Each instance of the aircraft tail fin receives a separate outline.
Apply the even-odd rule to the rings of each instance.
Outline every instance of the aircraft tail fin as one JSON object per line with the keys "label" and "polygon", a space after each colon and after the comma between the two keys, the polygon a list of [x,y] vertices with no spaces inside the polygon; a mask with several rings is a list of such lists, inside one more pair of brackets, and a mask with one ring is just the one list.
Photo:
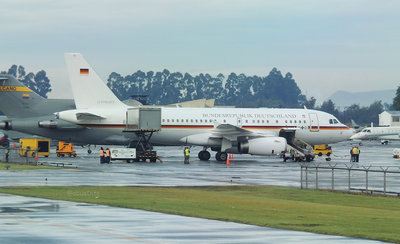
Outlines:
{"label": "aircraft tail fin", "polygon": [[41,115],[40,107],[46,103],[46,99],[37,94],[33,91],[19,82],[14,76],[5,74],[0,74],[0,109],[7,117],[12,118],[23,118]]}
{"label": "aircraft tail fin", "polygon": [[77,109],[106,108],[112,108],[118,106],[125,106],[114,94],[106,85],[97,74],[94,70],[84,58],[82,54],[78,53],[66,53],[65,58],[67,66],[75,103]]}

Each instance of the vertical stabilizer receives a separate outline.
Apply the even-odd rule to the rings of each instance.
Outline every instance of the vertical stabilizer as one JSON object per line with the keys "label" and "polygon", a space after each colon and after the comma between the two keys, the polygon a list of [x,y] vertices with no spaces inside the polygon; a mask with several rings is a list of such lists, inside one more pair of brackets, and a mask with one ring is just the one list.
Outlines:
{"label": "vertical stabilizer", "polygon": [[106,85],[100,78],[94,70],[88,63],[84,58],[82,54],[78,53],[66,53],[65,58],[67,66],[75,103],[77,109],[92,109],[96,108],[103,109],[125,106],[114,94]]}
{"label": "vertical stabilizer", "polygon": [[44,113],[40,108],[46,104],[46,99],[40,96],[27,87],[21,84],[14,76],[5,74],[0,74],[0,111],[1,111],[10,118],[23,118],[41,115]]}

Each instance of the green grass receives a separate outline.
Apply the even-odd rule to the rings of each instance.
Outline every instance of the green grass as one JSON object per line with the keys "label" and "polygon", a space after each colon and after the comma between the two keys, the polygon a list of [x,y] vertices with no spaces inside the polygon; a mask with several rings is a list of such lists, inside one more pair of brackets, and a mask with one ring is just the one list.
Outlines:
{"label": "green grass", "polygon": [[257,225],[330,234],[367,238],[400,243],[400,199],[392,197],[372,196],[350,194],[279,187],[261,186],[198,187],[88,187],[84,186],[74,187],[46,187],[12,187],[0,188],[0,192],[13,194],[107,205],[120,207],[140,209],[189,216],[228,221]]}
{"label": "green grass", "polygon": [[0,170],[7,170],[7,165],[8,167],[9,165],[8,170],[29,170],[46,169],[51,169],[60,168],[58,167],[53,166],[33,165],[24,164],[14,163],[0,163]]}

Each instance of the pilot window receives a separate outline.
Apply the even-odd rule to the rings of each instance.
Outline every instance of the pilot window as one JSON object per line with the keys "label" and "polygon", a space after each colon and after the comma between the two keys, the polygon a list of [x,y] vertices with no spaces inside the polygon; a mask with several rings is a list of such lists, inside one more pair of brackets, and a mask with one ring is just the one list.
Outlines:
{"label": "pilot window", "polygon": [[329,119],[329,124],[333,124],[333,120],[331,119]]}
{"label": "pilot window", "polygon": [[338,124],[339,123],[336,119],[332,120],[334,121],[334,124]]}

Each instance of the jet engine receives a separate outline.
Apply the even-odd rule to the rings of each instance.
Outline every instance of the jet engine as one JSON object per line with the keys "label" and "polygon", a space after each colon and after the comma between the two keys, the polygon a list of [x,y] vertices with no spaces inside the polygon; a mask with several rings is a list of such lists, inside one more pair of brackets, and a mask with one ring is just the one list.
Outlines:
{"label": "jet engine", "polygon": [[11,130],[12,126],[11,128],[11,121],[1,121],[0,124],[0,129],[5,130]]}
{"label": "jet engine", "polygon": [[238,145],[238,149],[239,153],[248,154],[268,156],[271,155],[276,155],[286,150],[287,142],[285,138],[281,137],[261,137],[259,138],[255,138],[242,141],[239,141]]}

